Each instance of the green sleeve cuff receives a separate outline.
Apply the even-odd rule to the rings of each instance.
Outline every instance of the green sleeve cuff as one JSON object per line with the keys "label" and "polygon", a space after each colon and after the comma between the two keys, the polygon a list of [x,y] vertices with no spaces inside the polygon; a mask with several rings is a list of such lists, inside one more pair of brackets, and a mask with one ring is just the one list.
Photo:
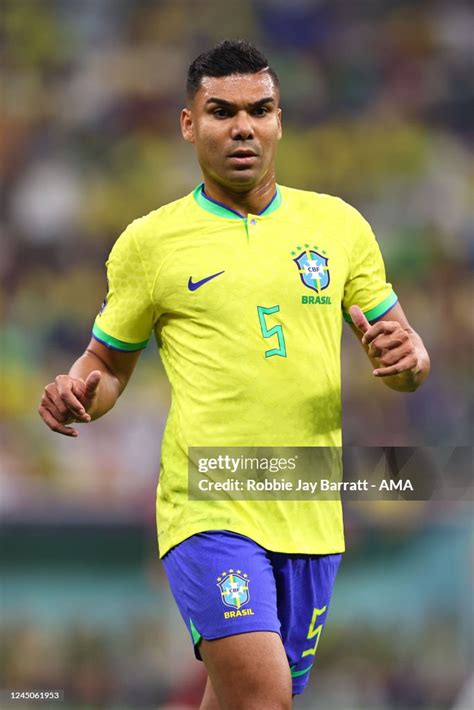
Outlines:
{"label": "green sleeve cuff", "polygon": [[149,337],[147,340],[137,343],[131,343],[120,340],[109,335],[98,326],[97,323],[94,323],[92,331],[94,338],[108,347],[119,351],[132,352],[137,351],[145,348],[149,341]]}
{"label": "green sleeve cuff", "polygon": [[[386,313],[398,302],[398,298],[396,294],[392,291],[381,303],[374,307],[364,312],[364,314],[369,322],[375,321],[381,318]],[[351,317],[349,313],[343,312],[343,317],[348,323],[352,323]]]}

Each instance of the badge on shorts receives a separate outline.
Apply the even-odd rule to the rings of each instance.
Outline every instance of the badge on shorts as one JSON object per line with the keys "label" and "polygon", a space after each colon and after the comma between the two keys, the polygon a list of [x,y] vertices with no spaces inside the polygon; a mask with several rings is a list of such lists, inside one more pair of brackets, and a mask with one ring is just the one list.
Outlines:
{"label": "badge on shorts", "polygon": [[220,589],[221,597],[224,605],[235,609],[239,609],[250,601],[249,586],[249,582],[248,575],[239,570],[235,571],[230,568],[228,572],[224,571],[221,576],[217,578],[217,585]]}

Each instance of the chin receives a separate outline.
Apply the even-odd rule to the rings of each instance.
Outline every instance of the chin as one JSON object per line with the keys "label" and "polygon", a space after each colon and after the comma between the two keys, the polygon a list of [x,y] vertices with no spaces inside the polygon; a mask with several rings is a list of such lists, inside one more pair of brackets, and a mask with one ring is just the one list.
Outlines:
{"label": "chin", "polygon": [[260,178],[255,173],[250,170],[241,170],[239,171],[235,171],[225,177],[225,181],[228,186],[235,188],[250,188],[258,184]]}

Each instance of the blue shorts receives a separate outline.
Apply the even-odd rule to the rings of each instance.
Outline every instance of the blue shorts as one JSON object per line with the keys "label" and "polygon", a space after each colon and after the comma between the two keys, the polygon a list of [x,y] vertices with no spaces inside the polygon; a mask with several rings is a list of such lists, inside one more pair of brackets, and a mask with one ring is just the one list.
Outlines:
{"label": "blue shorts", "polygon": [[199,644],[202,638],[210,640],[248,632],[273,631],[281,636],[291,670],[294,694],[302,693],[308,682],[322,630],[325,623],[334,582],[342,554],[320,555],[306,555],[279,553],[266,550],[249,538],[229,531],[219,530],[196,534],[174,547],[164,556],[163,561],[173,594],[193,641],[196,656],[200,661]]}

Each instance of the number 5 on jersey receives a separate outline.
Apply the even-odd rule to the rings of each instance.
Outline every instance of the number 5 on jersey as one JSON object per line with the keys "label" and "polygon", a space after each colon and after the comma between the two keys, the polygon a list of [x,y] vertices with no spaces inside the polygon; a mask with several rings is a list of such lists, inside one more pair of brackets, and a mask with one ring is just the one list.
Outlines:
{"label": "number 5 on jersey", "polygon": [[278,339],[278,347],[265,351],[265,358],[267,358],[278,355],[278,356],[287,357],[286,348],[283,330],[283,327],[280,323],[269,328],[265,320],[265,316],[274,314],[280,311],[280,307],[277,305],[269,308],[257,306],[258,315],[261,331],[264,338],[269,338],[276,335]]}

